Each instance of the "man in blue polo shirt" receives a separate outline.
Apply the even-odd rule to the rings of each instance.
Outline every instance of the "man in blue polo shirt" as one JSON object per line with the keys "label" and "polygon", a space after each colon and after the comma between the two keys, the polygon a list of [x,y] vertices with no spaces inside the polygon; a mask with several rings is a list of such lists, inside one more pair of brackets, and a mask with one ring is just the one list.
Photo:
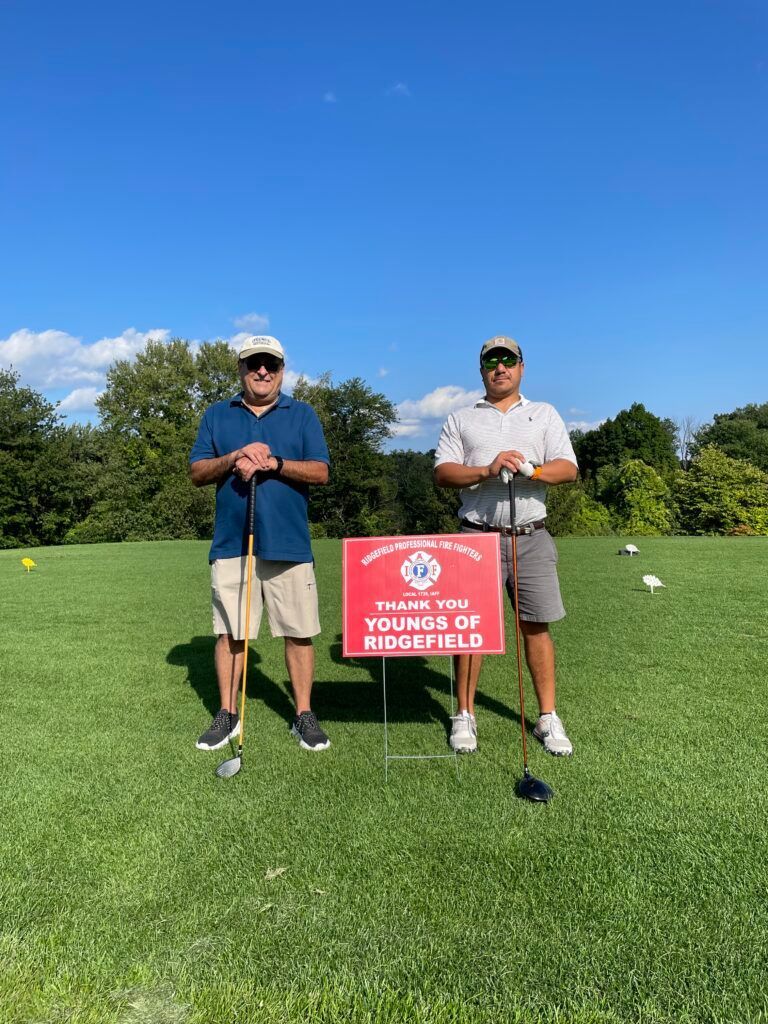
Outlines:
{"label": "man in blue polo shirt", "polygon": [[239,732],[237,698],[243,665],[246,580],[248,481],[258,472],[254,535],[254,565],[249,636],[256,637],[265,604],[272,635],[284,637],[286,663],[297,709],[290,731],[304,749],[315,751],[327,749],[331,743],[311,710],[310,699],[314,673],[313,637],[320,632],[317,595],[307,516],[309,484],[327,484],[330,458],[320,422],[312,407],[281,393],[285,360],[281,344],[269,335],[246,338],[239,353],[238,367],[243,390],[237,396],[211,405],[205,412],[190,457],[190,476],[195,486],[216,485],[216,509],[213,541],[210,554],[216,670],[220,694],[220,710],[196,744],[200,750],[218,750]]}

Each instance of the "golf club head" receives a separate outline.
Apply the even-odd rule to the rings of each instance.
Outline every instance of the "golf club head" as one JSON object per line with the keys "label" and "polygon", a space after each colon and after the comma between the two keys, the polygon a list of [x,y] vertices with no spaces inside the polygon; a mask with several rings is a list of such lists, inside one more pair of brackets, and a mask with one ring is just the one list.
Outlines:
{"label": "golf club head", "polygon": [[553,791],[547,783],[534,777],[527,770],[523,777],[518,783],[517,788],[517,792],[519,796],[532,802],[548,803],[554,795]]}
{"label": "golf club head", "polygon": [[235,775],[241,770],[242,764],[241,756],[236,756],[221,763],[216,770],[216,776],[220,778],[229,778]]}

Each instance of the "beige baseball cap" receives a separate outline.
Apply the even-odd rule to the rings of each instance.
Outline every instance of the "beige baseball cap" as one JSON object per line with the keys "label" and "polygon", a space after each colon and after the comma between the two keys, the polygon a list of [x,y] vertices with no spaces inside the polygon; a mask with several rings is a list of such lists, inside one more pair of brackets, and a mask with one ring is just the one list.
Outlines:
{"label": "beige baseball cap", "polygon": [[279,358],[284,361],[285,357],[284,351],[279,341],[275,338],[271,336],[250,336],[243,341],[239,354],[239,359],[243,360],[252,355],[261,354],[270,354]]}
{"label": "beige baseball cap", "polygon": [[495,349],[505,349],[517,355],[522,363],[523,357],[522,351],[518,343],[510,337],[506,336],[494,336],[485,342],[481,348],[480,357],[480,361],[489,352]]}

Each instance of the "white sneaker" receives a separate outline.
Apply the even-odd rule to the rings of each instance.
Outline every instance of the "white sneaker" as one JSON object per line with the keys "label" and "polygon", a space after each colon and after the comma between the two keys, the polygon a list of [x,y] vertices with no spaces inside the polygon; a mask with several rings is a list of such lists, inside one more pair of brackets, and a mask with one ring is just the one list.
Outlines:
{"label": "white sneaker", "polygon": [[452,749],[458,753],[473,753],[477,751],[477,730],[475,717],[466,710],[451,718],[452,728],[449,742]]}
{"label": "white sneaker", "polygon": [[573,747],[567,736],[562,722],[555,712],[540,716],[533,730],[533,734],[543,745],[545,750],[551,754],[558,756],[565,756],[573,754]]}

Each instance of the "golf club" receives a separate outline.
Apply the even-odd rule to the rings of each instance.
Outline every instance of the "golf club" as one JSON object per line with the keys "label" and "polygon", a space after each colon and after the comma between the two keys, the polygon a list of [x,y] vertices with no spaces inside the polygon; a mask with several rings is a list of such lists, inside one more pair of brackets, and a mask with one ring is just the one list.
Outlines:
{"label": "golf club", "polygon": [[247,670],[249,639],[253,545],[257,476],[255,471],[250,480],[248,499],[247,517],[248,525],[248,546],[246,564],[246,576],[247,580],[246,595],[246,605],[244,629],[244,643],[240,711],[240,728],[237,755],[221,763],[216,770],[216,775],[220,778],[230,778],[239,772],[242,766]]}
{"label": "golf club", "polygon": [[520,629],[518,590],[515,484],[516,474],[503,468],[502,480],[506,479],[509,491],[513,570],[514,578],[514,607],[517,665],[521,722],[523,765],[524,775],[517,785],[517,795],[532,802],[546,803],[554,797],[554,792],[547,783],[533,776],[529,771],[527,759],[527,744],[525,718]]}

